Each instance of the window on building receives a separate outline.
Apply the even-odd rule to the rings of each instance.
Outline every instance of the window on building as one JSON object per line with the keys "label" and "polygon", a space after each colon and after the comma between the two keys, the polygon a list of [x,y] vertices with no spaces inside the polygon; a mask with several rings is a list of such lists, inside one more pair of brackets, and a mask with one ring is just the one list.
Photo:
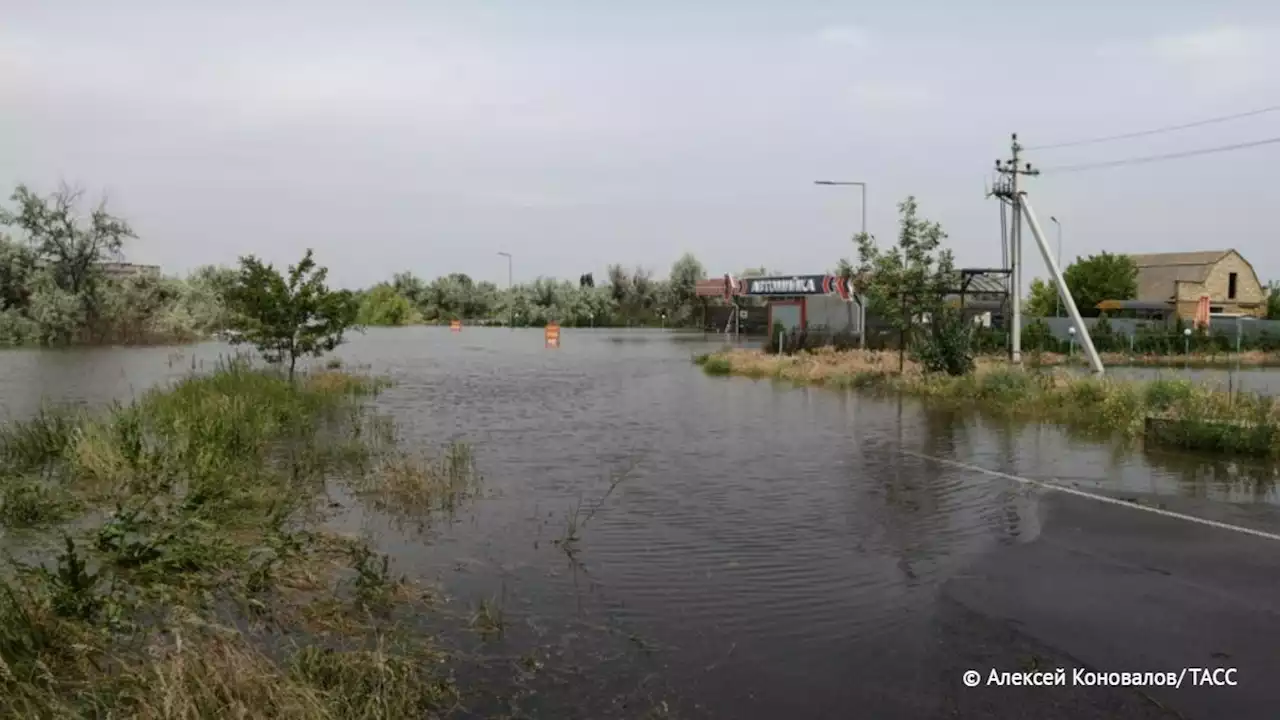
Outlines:
{"label": "window on building", "polygon": [[1232,300],[1236,299],[1237,293],[1237,282],[1238,274],[1233,272],[1229,273],[1228,284],[1228,299]]}

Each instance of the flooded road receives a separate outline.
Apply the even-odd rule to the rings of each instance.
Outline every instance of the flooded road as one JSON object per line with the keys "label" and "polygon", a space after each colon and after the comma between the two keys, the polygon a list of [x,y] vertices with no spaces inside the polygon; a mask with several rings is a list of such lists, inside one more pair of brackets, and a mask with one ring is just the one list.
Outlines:
{"label": "flooded road", "polygon": [[[540,330],[410,328],[369,331],[338,351],[343,360],[388,375],[397,383],[377,400],[411,442],[469,441],[491,493],[465,516],[425,534],[378,517],[362,521],[404,573],[437,581],[461,607],[496,600],[509,630],[500,641],[474,644],[476,653],[513,659],[537,645],[576,670],[569,680],[544,683],[524,711],[546,717],[828,717],[1176,717],[1271,717],[1268,678],[1280,665],[1266,638],[1280,632],[1278,539],[1280,508],[1273,471],[1224,460],[1137,453],[1070,436],[1054,426],[1014,426],[903,401],[703,375],[689,357],[718,346],[719,340],[649,331],[563,330],[561,350],[545,350]],[[22,417],[45,401],[102,403],[212,364],[231,349],[214,343],[184,348],[0,352],[0,395],[6,416]],[[1239,667],[1240,686],[1228,688],[964,687],[962,673],[1067,668],[1148,673],[1211,665]],[[1200,525],[1168,513],[1213,519],[1231,528]],[[1025,479],[1071,488],[1077,495],[1052,492]],[[576,510],[576,541],[564,543]]]}

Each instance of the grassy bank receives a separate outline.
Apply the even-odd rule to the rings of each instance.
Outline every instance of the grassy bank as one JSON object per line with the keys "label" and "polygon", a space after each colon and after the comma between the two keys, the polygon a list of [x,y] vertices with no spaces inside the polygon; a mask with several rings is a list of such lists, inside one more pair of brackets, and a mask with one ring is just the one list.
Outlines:
{"label": "grassy bank", "polygon": [[1145,432],[1148,416],[1163,419],[1160,442],[1190,449],[1280,456],[1280,404],[1271,396],[1229,392],[1183,380],[1126,381],[1075,375],[1049,370],[1037,372],[1010,367],[999,360],[982,359],[973,373],[958,377],[926,374],[910,360],[900,375],[896,353],[819,351],[788,356],[768,355],[757,351],[734,349],[695,358],[707,374],[779,379],[796,383],[905,393],[938,402],[973,406],[1025,419],[1051,421],[1135,438]]}
{"label": "grassy bank", "polygon": [[136,402],[93,415],[50,412],[0,429],[0,547],[9,556],[0,571],[0,717],[257,718],[380,718],[433,716],[453,706],[459,698],[440,651],[425,639],[400,629],[405,619],[429,609],[430,594],[393,575],[387,561],[363,541],[324,531],[325,518],[343,509],[334,499],[350,496],[417,517],[454,508],[475,492],[476,479],[468,450],[460,445],[435,458],[396,449],[392,426],[366,409],[379,384],[369,378],[333,371],[302,376],[296,384],[234,363],[216,372],[148,393]]}

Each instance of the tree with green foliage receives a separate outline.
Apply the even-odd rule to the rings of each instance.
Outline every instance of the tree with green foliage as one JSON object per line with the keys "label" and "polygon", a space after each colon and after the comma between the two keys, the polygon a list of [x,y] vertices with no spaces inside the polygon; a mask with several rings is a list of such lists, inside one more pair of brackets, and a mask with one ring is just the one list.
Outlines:
{"label": "tree with green foliage", "polygon": [[239,278],[226,297],[233,314],[232,329],[237,332],[232,341],[253,343],[268,362],[279,364],[288,363],[288,377],[293,380],[297,358],[309,355],[317,357],[343,343],[345,332],[355,325],[358,309],[353,295],[347,290],[332,291],[326,286],[327,268],[315,264],[312,250],[308,249],[302,259],[283,273],[251,255],[240,258]]}
{"label": "tree with green foliage", "polygon": [[664,304],[670,311],[669,321],[674,325],[686,325],[693,319],[696,309],[700,307],[700,301],[696,293],[696,283],[705,276],[705,271],[701,263],[690,253],[685,253],[673,264],[666,287],[668,295]]}
{"label": "tree with green foliage", "polygon": [[394,275],[391,284],[396,293],[406,298],[418,309],[422,309],[427,297],[427,286],[422,280],[412,273],[408,272],[401,272]]}
{"label": "tree with green foliage", "polygon": [[7,235],[0,233],[0,311],[22,309],[28,306],[31,293],[31,281],[37,269],[37,257],[30,247],[15,241]]}
{"label": "tree with green foliage", "polygon": [[393,284],[381,283],[364,293],[360,301],[357,320],[360,325],[373,326],[399,326],[418,323],[421,319],[421,315],[409,298],[399,292]]}
{"label": "tree with green foliage", "polygon": [[[858,292],[868,298],[869,310],[899,332],[900,371],[905,366],[905,354],[915,326],[936,317],[947,323],[951,318],[944,310],[946,296],[957,284],[952,253],[940,245],[946,236],[940,225],[919,216],[915,197],[909,197],[899,205],[900,225],[896,246],[881,250],[872,234],[860,233],[855,239],[859,255],[855,284]],[[964,365],[960,359],[942,364],[947,367]],[[928,342],[932,337],[932,333],[927,333],[918,339]],[[949,348],[941,348],[938,352],[949,352]]]}
{"label": "tree with green foliage", "polygon": [[1280,320],[1280,282],[1273,281],[1267,285],[1268,294],[1267,297],[1266,318],[1270,320]]}
{"label": "tree with green foliage", "polygon": [[1081,315],[1091,317],[1099,315],[1097,304],[1105,300],[1130,300],[1137,296],[1137,266],[1129,255],[1113,254],[1105,252],[1076,260],[1064,271],[1064,280]]}
{"label": "tree with green foliage", "polygon": [[1034,317],[1048,317],[1056,315],[1061,306],[1057,289],[1053,283],[1039,278],[1032,279],[1029,294],[1022,307],[1024,314]]}
{"label": "tree with green foliage", "polygon": [[64,185],[47,197],[42,197],[20,183],[11,198],[17,205],[16,211],[0,210],[0,223],[18,227],[24,232],[39,261],[43,263],[59,288],[75,295],[92,299],[95,286],[101,278],[101,262],[119,259],[125,239],[137,237],[128,223],[108,213],[104,200],[83,218],[78,209],[82,191]]}

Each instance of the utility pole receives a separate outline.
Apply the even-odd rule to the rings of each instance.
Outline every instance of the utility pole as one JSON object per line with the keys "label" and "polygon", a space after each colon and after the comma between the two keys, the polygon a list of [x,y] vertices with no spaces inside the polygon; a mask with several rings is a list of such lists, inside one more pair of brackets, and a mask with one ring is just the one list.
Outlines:
{"label": "utility pole", "polygon": [[1020,154],[1022,147],[1018,142],[1016,132],[1011,137],[1011,159],[1007,161],[996,160],[996,171],[1007,178],[997,184],[994,194],[1011,203],[1013,217],[1010,229],[1011,248],[1010,259],[1012,280],[1011,359],[1014,364],[1021,364],[1021,318],[1022,228],[1023,224],[1022,199],[1019,188],[1019,175],[1035,176],[1040,173],[1029,164],[1020,165]]}
{"label": "utility pole", "polygon": [[1073,322],[1072,333],[1080,342],[1096,375],[1103,375],[1104,369],[1089,332],[1071,295],[1067,292],[1060,264],[1056,260],[1025,191],[1019,187],[1019,175],[1033,176],[1040,174],[1029,163],[1019,164],[1021,147],[1015,133],[1012,137],[1012,158],[1007,161],[996,160],[996,171],[1005,177],[998,180],[991,194],[1012,205],[1015,220],[1010,230],[1011,242],[1010,259],[1013,278],[1012,359],[1014,363],[1021,363],[1021,271],[1022,265],[1021,232],[1024,219],[1031,230],[1058,292],[1059,298]]}
{"label": "utility pole", "polygon": [[[1057,260],[1059,268],[1062,268],[1062,224],[1054,215],[1049,218],[1055,224],[1057,231]],[[1060,314],[1061,299],[1059,294],[1055,299],[1055,311],[1054,316],[1059,318]]]}

